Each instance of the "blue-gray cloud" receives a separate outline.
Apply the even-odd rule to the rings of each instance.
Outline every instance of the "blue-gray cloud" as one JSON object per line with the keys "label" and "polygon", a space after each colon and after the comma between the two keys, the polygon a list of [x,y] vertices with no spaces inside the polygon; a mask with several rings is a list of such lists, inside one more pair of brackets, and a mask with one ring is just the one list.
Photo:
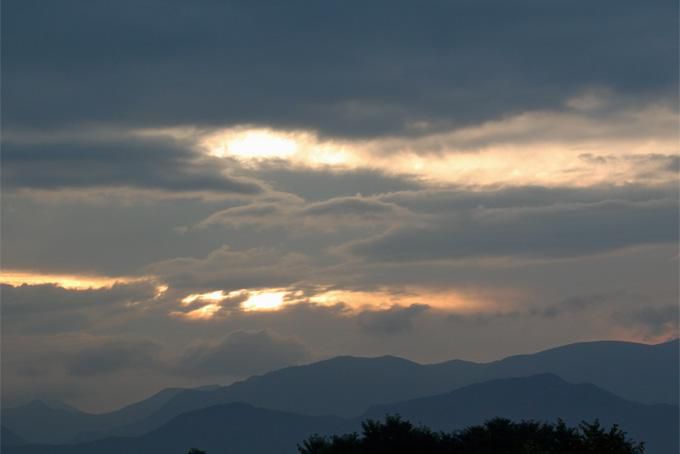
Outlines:
{"label": "blue-gray cloud", "polygon": [[57,141],[46,143],[24,143],[8,141],[3,144],[3,158],[2,181],[4,189],[41,189],[46,190],[121,187],[177,192],[196,192],[205,191],[230,194],[257,194],[263,190],[262,186],[253,180],[228,175],[228,161],[203,155],[180,143],[167,140],[118,139],[111,141]]}
{"label": "blue-gray cloud", "polygon": [[377,261],[410,261],[457,259],[477,257],[574,257],[610,251],[638,245],[676,242],[678,238],[678,216],[677,199],[672,197],[648,202],[606,201],[583,204],[560,204],[544,207],[481,208],[464,211],[443,212],[427,226],[410,226],[394,229],[378,236],[349,244],[347,249],[355,255]]}
{"label": "blue-gray cloud", "polygon": [[176,372],[189,375],[204,376],[236,377],[260,373],[298,363],[306,358],[308,354],[307,348],[296,340],[275,336],[266,331],[251,332],[241,331],[235,331],[216,344],[206,343],[189,348],[179,360]]}
{"label": "blue-gray cloud", "polygon": [[159,345],[149,341],[112,341],[96,345],[88,346],[75,353],[65,362],[66,371],[72,375],[86,377],[112,373],[127,369],[151,368],[155,362],[155,356],[160,349]]}
{"label": "blue-gray cloud", "polygon": [[8,0],[3,3],[2,28],[3,54],[3,126],[11,128],[107,123],[149,125],[254,123],[317,129],[327,134],[352,135],[415,133],[444,126],[469,124],[528,110],[561,108],[567,99],[588,89],[605,87],[628,99],[662,101],[675,106],[677,74],[677,2],[671,0],[539,1],[468,0],[452,2],[360,1],[293,2],[259,1],[201,1],[188,4],[169,0],[135,1],[64,1]]}

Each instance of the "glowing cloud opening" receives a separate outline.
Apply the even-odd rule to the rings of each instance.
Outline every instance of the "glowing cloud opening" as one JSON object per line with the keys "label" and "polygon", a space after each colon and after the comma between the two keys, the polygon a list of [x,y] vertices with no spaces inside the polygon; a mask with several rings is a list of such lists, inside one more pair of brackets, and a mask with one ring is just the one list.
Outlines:
{"label": "glowing cloud opening", "polygon": [[196,302],[209,302],[216,303],[220,302],[229,297],[230,294],[225,294],[221,289],[216,291],[200,294],[193,294],[189,295],[181,300],[181,306],[188,306]]}
{"label": "glowing cloud opening", "polygon": [[172,315],[191,320],[208,320],[213,318],[222,308],[219,304],[211,303],[186,313],[176,311],[171,313]]}
{"label": "glowing cloud opening", "polygon": [[265,311],[278,310],[286,304],[285,299],[288,294],[286,291],[264,291],[260,292],[251,293],[247,300],[241,303],[241,308],[245,311]]}
{"label": "glowing cloud opening", "polygon": [[24,285],[53,285],[70,290],[81,290],[110,288],[117,284],[126,284],[145,281],[149,278],[114,277],[79,275],[49,274],[9,270],[4,270],[0,272],[0,284],[4,284],[16,287]]}

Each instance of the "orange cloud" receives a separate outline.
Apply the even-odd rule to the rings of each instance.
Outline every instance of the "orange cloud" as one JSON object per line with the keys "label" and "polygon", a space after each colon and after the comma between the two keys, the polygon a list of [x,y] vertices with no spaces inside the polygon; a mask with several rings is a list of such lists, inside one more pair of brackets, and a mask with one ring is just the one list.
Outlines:
{"label": "orange cloud", "polygon": [[[124,284],[143,281],[149,279],[145,277],[138,278],[126,277],[116,277],[81,275],[53,274],[26,271],[4,270],[0,272],[0,284],[4,284],[16,287],[23,285],[39,285],[52,284],[67,289],[81,290],[90,289],[109,288],[116,284]],[[163,286],[159,286],[159,293],[163,293],[166,290],[160,291]]]}

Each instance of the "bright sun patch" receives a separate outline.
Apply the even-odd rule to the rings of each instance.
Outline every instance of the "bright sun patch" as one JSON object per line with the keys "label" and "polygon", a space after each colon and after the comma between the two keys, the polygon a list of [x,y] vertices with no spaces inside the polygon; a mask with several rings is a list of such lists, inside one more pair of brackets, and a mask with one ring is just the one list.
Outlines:
{"label": "bright sun patch", "polygon": [[246,311],[259,311],[276,310],[285,305],[285,299],[288,294],[286,291],[263,291],[250,293],[248,299],[241,303],[241,308]]}
{"label": "bright sun patch", "polygon": [[288,159],[298,151],[298,143],[295,139],[294,135],[279,132],[275,132],[267,129],[248,129],[240,131],[229,131],[212,136],[206,140],[206,146],[214,155],[222,157],[226,156],[230,156],[242,159]]}
{"label": "bright sun patch", "polygon": [[219,157],[229,157],[237,159],[245,163],[254,163],[267,160],[285,160],[294,164],[309,167],[323,167],[327,166],[354,167],[356,158],[348,145],[333,141],[321,141],[313,132],[303,131],[286,131],[260,128],[254,129],[232,128],[222,130],[203,137],[199,144],[210,154]]}

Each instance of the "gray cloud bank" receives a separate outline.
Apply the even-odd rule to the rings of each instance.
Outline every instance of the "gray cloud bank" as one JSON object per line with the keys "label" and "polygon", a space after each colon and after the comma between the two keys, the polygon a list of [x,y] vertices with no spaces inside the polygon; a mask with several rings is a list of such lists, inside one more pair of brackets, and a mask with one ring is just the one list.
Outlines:
{"label": "gray cloud bank", "polygon": [[677,1],[663,0],[552,1],[526,0],[510,2],[499,0],[415,3],[407,1],[333,1],[320,3],[263,1],[195,2],[189,4],[160,0],[138,2],[6,0],[3,4],[3,127],[15,129],[100,123],[130,125],[219,125],[252,123],[320,130],[326,134],[351,136],[413,133],[480,122],[530,110],[559,109],[572,97],[594,88],[610,88],[623,99],[643,99],[675,105],[677,74]]}
{"label": "gray cloud bank", "polygon": [[3,188],[11,190],[24,189],[56,190],[61,189],[114,188],[122,187],[175,192],[202,192],[251,195],[262,192],[263,188],[254,181],[229,175],[228,161],[204,155],[177,141],[154,139],[121,139],[116,140],[62,141],[29,144],[7,141],[3,143],[3,159],[2,180]]}

